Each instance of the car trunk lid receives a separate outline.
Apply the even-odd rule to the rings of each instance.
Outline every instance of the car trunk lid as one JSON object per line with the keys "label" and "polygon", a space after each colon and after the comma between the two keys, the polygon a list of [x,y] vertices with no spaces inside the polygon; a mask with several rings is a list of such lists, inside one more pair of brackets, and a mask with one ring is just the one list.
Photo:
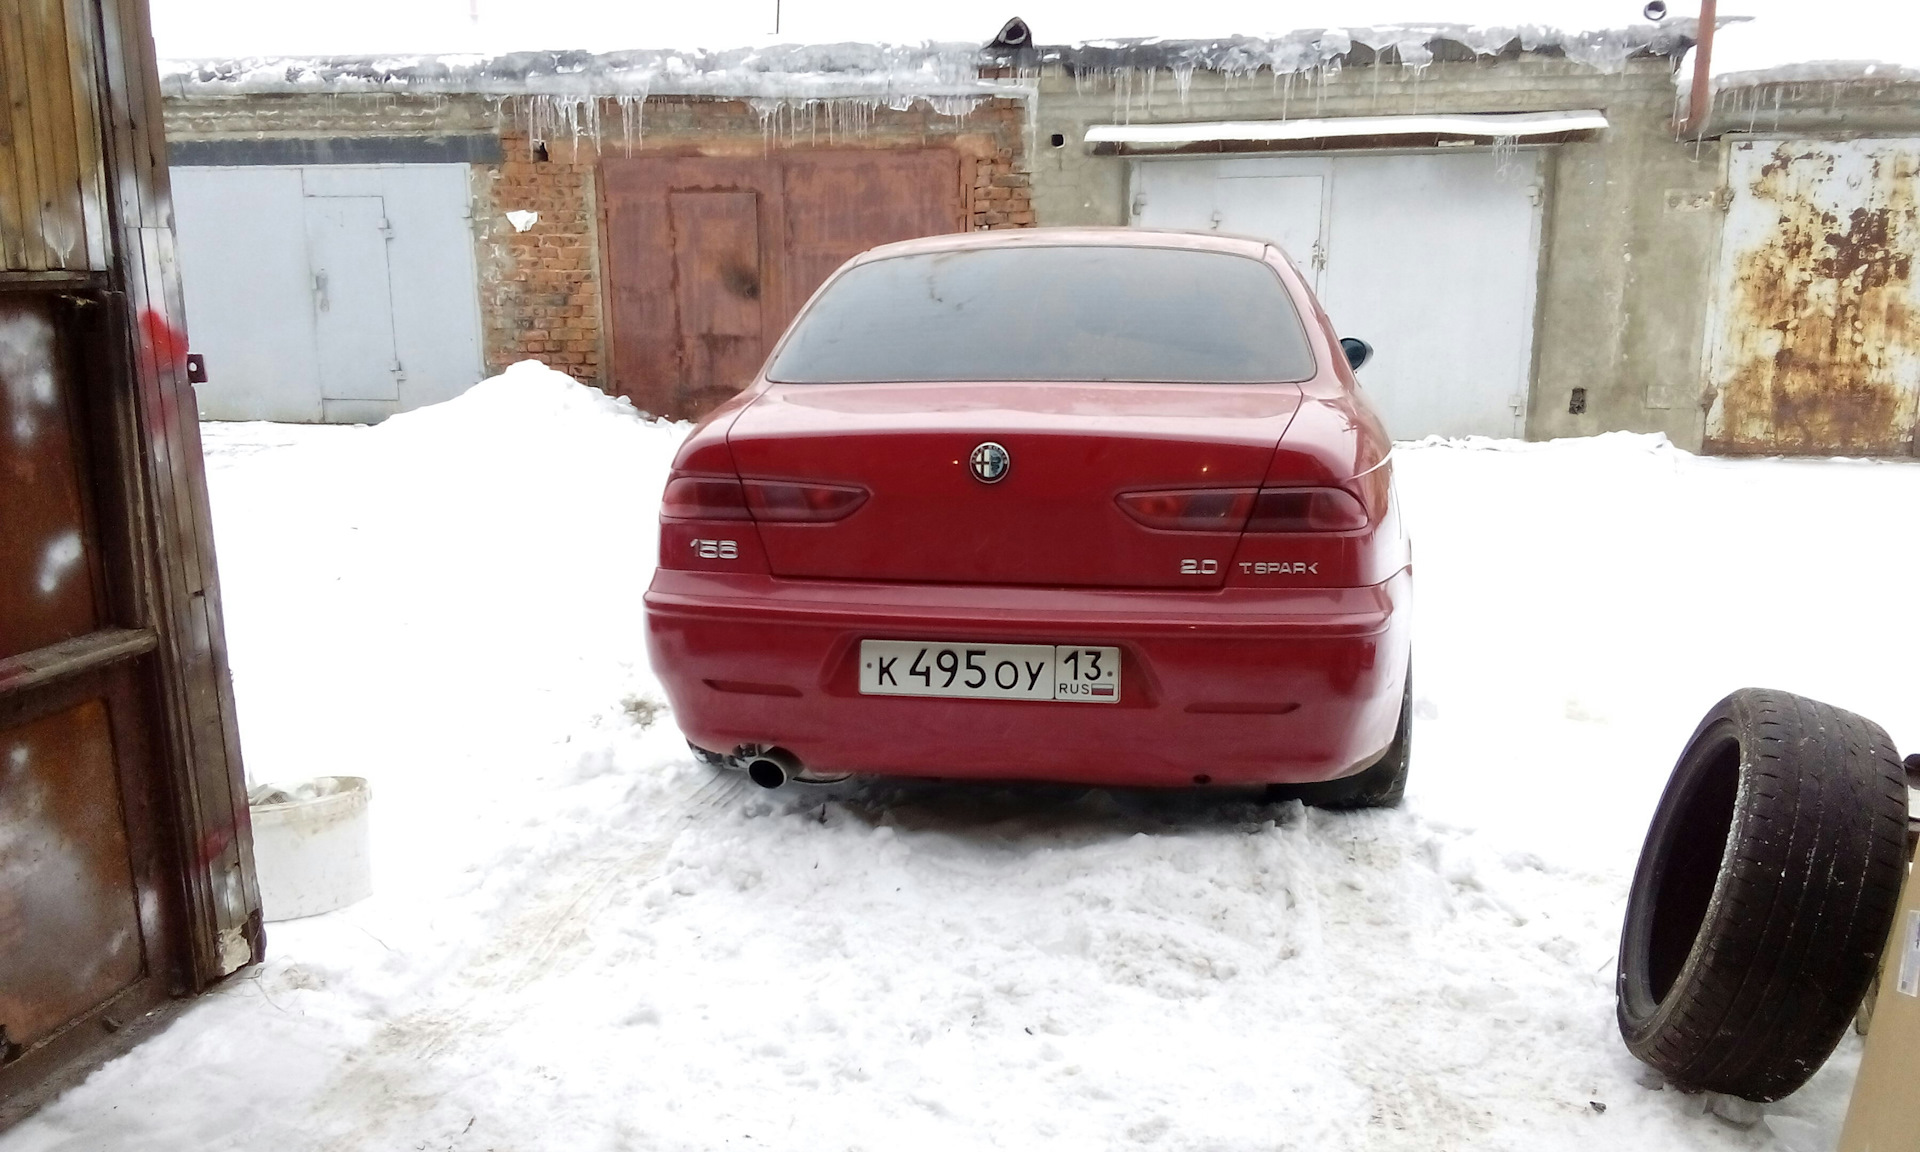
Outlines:
{"label": "car trunk lid", "polygon": [[[1205,488],[1256,488],[1300,402],[1300,389],[1292,384],[918,383],[914,384],[775,385],[742,412],[727,436],[742,477],[861,485],[871,494],[855,514],[831,524],[758,524],[773,573],[786,577],[994,584],[1163,588],[1220,586],[1239,533],[1166,532],[1147,528],[1123,512],[1114,500],[1121,492]],[[1010,457],[1005,477],[991,484],[977,479],[969,461],[984,442],[1000,444]]]}

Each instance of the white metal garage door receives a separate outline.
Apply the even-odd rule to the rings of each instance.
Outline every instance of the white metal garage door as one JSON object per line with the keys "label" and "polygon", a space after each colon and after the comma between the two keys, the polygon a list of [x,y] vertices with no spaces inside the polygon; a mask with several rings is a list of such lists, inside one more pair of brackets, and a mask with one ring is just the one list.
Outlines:
{"label": "white metal garage door", "polygon": [[1278,244],[1313,284],[1339,333],[1369,340],[1377,354],[1359,376],[1394,437],[1523,435],[1530,374],[1540,231],[1540,152],[1459,151],[1206,159],[1180,158],[1137,160],[1133,168],[1132,221],[1136,226],[1224,232],[1260,237]]}
{"label": "white metal garage door", "polygon": [[413,165],[178,167],[172,177],[188,325],[193,350],[207,358],[209,381],[197,388],[203,418],[360,423],[456,396],[480,378],[481,355],[466,164]]}

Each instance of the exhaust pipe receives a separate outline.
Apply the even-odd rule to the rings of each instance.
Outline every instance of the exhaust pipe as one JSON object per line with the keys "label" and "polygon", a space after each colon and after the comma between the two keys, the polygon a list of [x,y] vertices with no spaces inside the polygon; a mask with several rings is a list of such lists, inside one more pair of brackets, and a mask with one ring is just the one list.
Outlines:
{"label": "exhaust pipe", "polygon": [[775,747],[768,747],[749,758],[746,765],[747,774],[754,783],[766,789],[779,788],[801,772],[801,765],[798,759],[786,750]]}

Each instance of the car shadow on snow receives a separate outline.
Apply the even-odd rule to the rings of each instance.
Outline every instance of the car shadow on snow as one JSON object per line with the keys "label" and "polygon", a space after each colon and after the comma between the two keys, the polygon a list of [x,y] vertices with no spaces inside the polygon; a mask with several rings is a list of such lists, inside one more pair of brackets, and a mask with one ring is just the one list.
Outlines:
{"label": "car shadow on snow", "polygon": [[1133,789],[1054,784],[875,778],[856,778],[829,785],[796,784],[772,795],[784,801],[793,816],[821,812],[828,806],[872,827],[889,826],[901,831],[940,833],[984,841],[1018,841],[1041,838],[1056,842],[1088,842],[1132,836],[1234,831],[1251,834],[1270,824],[1286,825],[1300,820],[1303,810],[1298,801],[1271,799],[1263,788]]}

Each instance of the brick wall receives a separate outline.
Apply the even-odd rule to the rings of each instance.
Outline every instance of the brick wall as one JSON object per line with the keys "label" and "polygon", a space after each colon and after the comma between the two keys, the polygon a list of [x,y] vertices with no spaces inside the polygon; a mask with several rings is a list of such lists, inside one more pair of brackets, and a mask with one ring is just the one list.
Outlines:
{"label": "brick wall", "polygon": [[[503,131],[504,161],[476,181],[476,218],[479,222],[479,263],[483,349],[488,372],[497,373],[515,361],[531,357],[598,387],[606,384],[595,224],[593,154],[550,148],[542,161],[524,131]],[[533,211],[538,219],[522,233],[505,217],[508,211]]]}
{"label": "brick wall", "polygon": [[1021,165],[1021,155],[1015,148],[998,151],[991,157],[976,160],[971,204],[973,225],[976,230],[1030,227],[1036,222],[1031,202],[1030,178]]}

